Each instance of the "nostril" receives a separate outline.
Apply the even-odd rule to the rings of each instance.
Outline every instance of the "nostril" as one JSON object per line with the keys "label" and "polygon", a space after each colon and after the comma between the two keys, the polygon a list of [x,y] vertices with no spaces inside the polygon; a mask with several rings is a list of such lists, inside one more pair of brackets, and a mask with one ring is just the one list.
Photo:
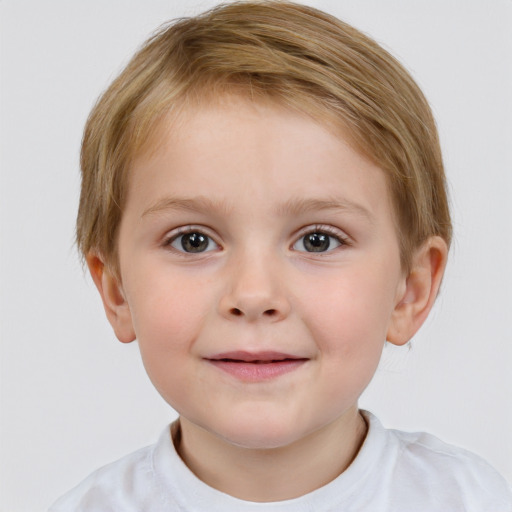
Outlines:
{"label": "nostril", "polygon": [[[277,315],[278,311],[275,309],[268,309],[263,312],[263,316],[273,317]],[[243,311],[238,308],[231,308],[229,311],[231,315],[236,316],[242,316],[244,315]]]}

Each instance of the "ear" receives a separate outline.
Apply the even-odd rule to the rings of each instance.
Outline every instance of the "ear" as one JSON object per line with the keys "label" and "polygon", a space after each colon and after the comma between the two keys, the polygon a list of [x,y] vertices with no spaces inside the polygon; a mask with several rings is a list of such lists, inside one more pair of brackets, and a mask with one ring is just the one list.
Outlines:
{"label": "ear", "polygon": [[134,341],[136,337],[133,327],[130,309],[119,280],[101,257],[94,253],[89,253],[86,258],[87,264],[92,278],[101,296],[107,317],[119,341],[126,343]]}
{"label": "ear", "polygon": [[387,335],[387,341],[396,345],[405,345],[418,330],[426,319],[435,301],[442,279],[446,265],[448,250],[446,242],[440,236],[435,236],[428,239],[414,254],[410,273],[405,279],[404,286],[400,292],[391,320]]}

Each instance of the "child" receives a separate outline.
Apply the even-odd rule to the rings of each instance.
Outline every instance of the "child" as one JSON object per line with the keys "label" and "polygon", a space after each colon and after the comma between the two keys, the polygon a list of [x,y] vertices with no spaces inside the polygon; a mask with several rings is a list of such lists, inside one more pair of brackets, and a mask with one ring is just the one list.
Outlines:
{"label": "child", "polygon": [[82,151],[82,188],[76,236],[117,337],[127,343],[137,339],[146,370],[159,393],[181,416],[164,431],[158,442],[97,471],[56,503],[50,511],[340,511],[512,511],[512,495],[505,481],[480,458],[429,436],[386,430],[371,413],[358,410],[357,400],[374,375],[385,341],[405,345],[424,322],[436,298],[446,264],[451,232],[443,168],[435,125],[427,101],[402,66],[367,36],[320,11],[288,2],[236,2],[172,24],[150,39],[100,99],[86,125]]}

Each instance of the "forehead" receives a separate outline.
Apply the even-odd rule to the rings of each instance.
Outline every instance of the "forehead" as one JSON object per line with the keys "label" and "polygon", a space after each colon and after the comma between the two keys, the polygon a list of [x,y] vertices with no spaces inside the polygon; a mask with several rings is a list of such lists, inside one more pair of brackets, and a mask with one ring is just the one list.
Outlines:
{"label": "forehead", "polygon": [[362,136],[353,137],[356,128],[349,126],[349,122],[344,120],[339,112],[334,112],[332,107],[311,96],[297,92],[292,101],[270,90],[266,91],[254,91],[243,84],[212,84],[211,92],[200,86],[195,87],[169,102],[163,104],[164,114],[155,117],[150,108],[147,113],[143,108],[139,115],[134,116],[133,124],[130,128],[130,141],[135,138],[135,143],[130,142],[131,149],[129,160],[134,161],[149,158],[172,138],[178,143],[180,136],[196,123],[213,122],[219,125],[219,120],[214,118],[218,112],[232,114],[237,111],[242,111],[246,114],[251,113],[251,121],[254,122],[258,113],[265,112],[271,114],[275,118],[277,113],[303,120],[309,119],[311,125],[320,125],[340,140],[351,145],[358,152],[372,160],[372,155],[367,153],[358,141]]}
{"label": "forehead", "polygon": [[347,130],[329,123],[322,123],[310,116],[290,109],[273,101],[252,101],[238,95],[226,95],[210,103],[190,103],[178,113],[169,114],[160,121],[148,149],[140,154],[132,164],[128,200],[138,197],[141,204],[159,198],[164,201],[169,196],[183,198],[195,194],[219,200],[227,205],[245,195],[248,202],[256,201],[285,203],[295,199],[331,200],[335,191],[347,201],[355,193],[368,209],[378,202],[387,202],[389,198],[384,172],[355,149]]}

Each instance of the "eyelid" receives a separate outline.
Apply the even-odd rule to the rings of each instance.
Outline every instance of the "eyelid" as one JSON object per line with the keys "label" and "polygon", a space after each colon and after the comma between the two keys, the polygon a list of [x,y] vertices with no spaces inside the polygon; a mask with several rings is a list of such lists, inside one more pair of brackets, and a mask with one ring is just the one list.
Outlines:
{"label": "eyelid", "polygon": [[[162,246],[172,250],[181,255],[185,254],[188,255],[195,253],[188,253],[172,247],[172,243],[181,236],[192,233],[201,233],[208,237],[218,248],[222,248],[221,244],[218,240],[218,236],[212,234],[211,229],[205,226],[197,225],[185,225],[173,229],[165,234],[162,241]],[[294,241],[291,245],[292,250],[301,238],[310,233],[322,233],[334,238],[338,241],[340,245],[323,253],[324,254],[332,252],[339,247],[350,246],[352,242],[350,237],[340,229],[330,225],[318,224],[302,227],[294,237]],[[213,252],[209,250],[194,254],[198,255]],[[320,251],[317,255],[322,255]]]}
{"label": "eyelid", "polygon": [[211,250],[195,253],[189,253],[179,250],[172,246],[172,243],[181,236],[193,233],[201,233],[210,239],[216,247],[215,249],[221,248],[221,244],[217,241],[217,237],[211,234],[211,230],[205,226],[193,225],[187,225],[178,227],[166,233],[163,238],[162,242],[162,246],[167,249],[171,249],[175,252],[181,255],[199,255],[213,252]]}
{"label": "eyelid", "polygon": [[[292,250],[296,244],[305,236],[312,233],[322,233],[334,238],[338,241],[340,245],[334,248],[324,252],[310,253],[308,254],[314,254],[320,256],[323,254],[331,253],[337,248],[351,245],[351,238],[341,230],[330,225],[315,224],[301,228],[295,237],[295,241],[291,244]],[[304,250],[299,252],[305,252]]]}

